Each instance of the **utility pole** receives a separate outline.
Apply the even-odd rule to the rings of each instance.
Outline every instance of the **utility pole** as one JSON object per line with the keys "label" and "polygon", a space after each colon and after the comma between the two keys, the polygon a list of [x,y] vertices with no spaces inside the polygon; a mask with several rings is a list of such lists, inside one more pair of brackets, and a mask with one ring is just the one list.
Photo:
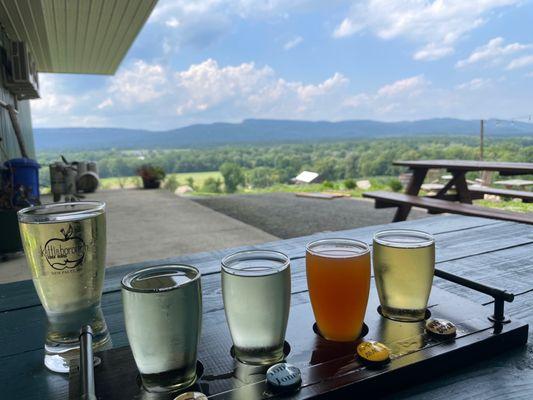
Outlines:
{"label": "utility pole", "polygon": [[482,162],[483,158],[483,154],[484,140],[484,121],[482,118],[480,121],[480,159]]}

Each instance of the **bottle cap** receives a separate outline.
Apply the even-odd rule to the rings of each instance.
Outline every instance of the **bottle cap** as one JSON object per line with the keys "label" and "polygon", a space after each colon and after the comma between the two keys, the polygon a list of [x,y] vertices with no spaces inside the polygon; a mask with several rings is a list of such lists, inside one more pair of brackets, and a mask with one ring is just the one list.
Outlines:
{"label": "bottle cap", "polygon": [[447,320],[434,318],[436,319],[431,319],[426,322],[425,328],[428,333],[440,337],[451,337],[456,335],[456,326],[451,322]]}
{"label": "bottle cap", "polygon": [[174,400],[208,400],[206,395],[202,393],[198,392],[186,392],[174,398]]}
{"label": "bottle cap", "polygon": [[300,387],[302,382],[300,370],[296,366],[286,363],[278,363],[269,368],[266,373],[266,379],[269,386],[273,391],[295,391]]}
{"label": "bottle cap", "polygon": [[389,361],[391,352],[387,346],[382,343],[375,341],[362,341],[357,347],[357,354],[363,361],[373,363],[384,363]]}

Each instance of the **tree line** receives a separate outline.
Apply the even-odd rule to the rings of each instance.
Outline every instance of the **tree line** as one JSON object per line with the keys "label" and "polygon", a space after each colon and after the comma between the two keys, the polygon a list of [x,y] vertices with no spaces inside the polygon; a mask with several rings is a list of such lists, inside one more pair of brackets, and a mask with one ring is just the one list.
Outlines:
{"label": "tree line", "polygon": [[[236,175],[240,184],[244,181],[252,187],[267,187],[277,183],[286,183],[303,170],[316,171],[329,181],[387,175],[396,175],[402,170],[392,165],[393,160],[405,159],[459,159],[474,160],[479,159],[479,144],[475,137],[417,137],[415,138],[396,138],[355,140],[353,141],[304,144],[254,145],[229,146],[199,149],[145,150],[141,151],[121,150],[74,152],[63,154],[70,160],[97,160],[100,177],[132,176],[140,165],[148,163],[162,167],[168,173],[195,172],[231,169],[232,175]],[[486,160],[502,161],[531,162],[533,158],[533,137],[522,138],[491,138],[485,146],[483,155]],[[59,154],[50,152],[40,152],[39,161],[43,166],[59,159]],[[48,168],[41,168],[41,179],[44,184],[49,183]],[[241,172],[235,171],[236,166]]]}

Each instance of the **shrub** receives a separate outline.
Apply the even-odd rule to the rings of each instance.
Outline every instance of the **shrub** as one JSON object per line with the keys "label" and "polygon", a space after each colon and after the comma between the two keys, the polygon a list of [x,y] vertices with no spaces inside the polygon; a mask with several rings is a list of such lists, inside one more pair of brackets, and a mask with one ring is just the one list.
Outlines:
{"label": "shrub", "polygon": [[334,188],[334,184],[331,182],[326,180],[322,183],[322,187],[328,189],[332,189]]}
{"label": "shrub", "polygon": [[130,183],[136,188],[141,188],[142,186],[142,180],[137,176],[130,178]]}
{"label": "shrub", "polygon": [[263,188],[271,186],[280,181],[279,177],[275,169],[264,167],[258,167],[251,170],[247,174],[247,181],[250,186],[254,188]]}
{"label": "shrub", "polygon": [[186,178],[187,185],[194,190],[196,189],[195,184],[194,178],[191,176],[190,176]]}
{"label": "shrub", "polygon": [[143,180],[157,180],[162,181],[165,177],[165,171],[160,166],[156,166],[149,164],[144,164],[139,167],[136,172]]}
{"label": "shrub", "polygon": [[225,188],[227,193],[232,193],[236,191],[239,185],[244,185],[245,181],[245,177],[243,173],[242,169],[238,164],[230,162],[226,162],[221,165],[220,170],[221,174],[223,175]]}
{"label": "shrub", "polygon": [[204,182],[203,184],[202,191],[209,193],[219,193],[223,190],[221,190],[222,186],[222,182],[220,178],[218,178],[208,177]]}
{"label": "shrub", "polygon": [[344,182],[344,187],[349,190],[352,190],[356,188],[356,182],[352,179],[346,179]]}
{"label": "shrub", "polygon": [[403,187],[401,183],[398,179],[394,178],[393,178],[388,181],[388,185],[391,189],[392,191],[397,192],[401,191]]}
{"label": "shrub", "polygon": [[171,175],[169,176],[168,176],[163,185],[164,189],[166,189],[172,192],[174,192],[177,188],[179,186],[179,182],[175,175]]}

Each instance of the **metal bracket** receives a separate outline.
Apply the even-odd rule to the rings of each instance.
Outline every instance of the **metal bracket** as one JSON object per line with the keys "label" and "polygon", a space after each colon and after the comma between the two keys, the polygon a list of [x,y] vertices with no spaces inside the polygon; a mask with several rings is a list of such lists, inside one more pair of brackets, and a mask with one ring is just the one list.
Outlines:
{"label": "metal bracket", "polygon": [[439,269],[435,269],[435,275],[441,278],[460,285],[491,296],[494,300],[494,314],[488,317],[490,321],[500,324],[509,323],[511,320],[504,313],[504,302],[513,302],[514,298],[514,294],[507,291],[482,284],[450,273]]}

